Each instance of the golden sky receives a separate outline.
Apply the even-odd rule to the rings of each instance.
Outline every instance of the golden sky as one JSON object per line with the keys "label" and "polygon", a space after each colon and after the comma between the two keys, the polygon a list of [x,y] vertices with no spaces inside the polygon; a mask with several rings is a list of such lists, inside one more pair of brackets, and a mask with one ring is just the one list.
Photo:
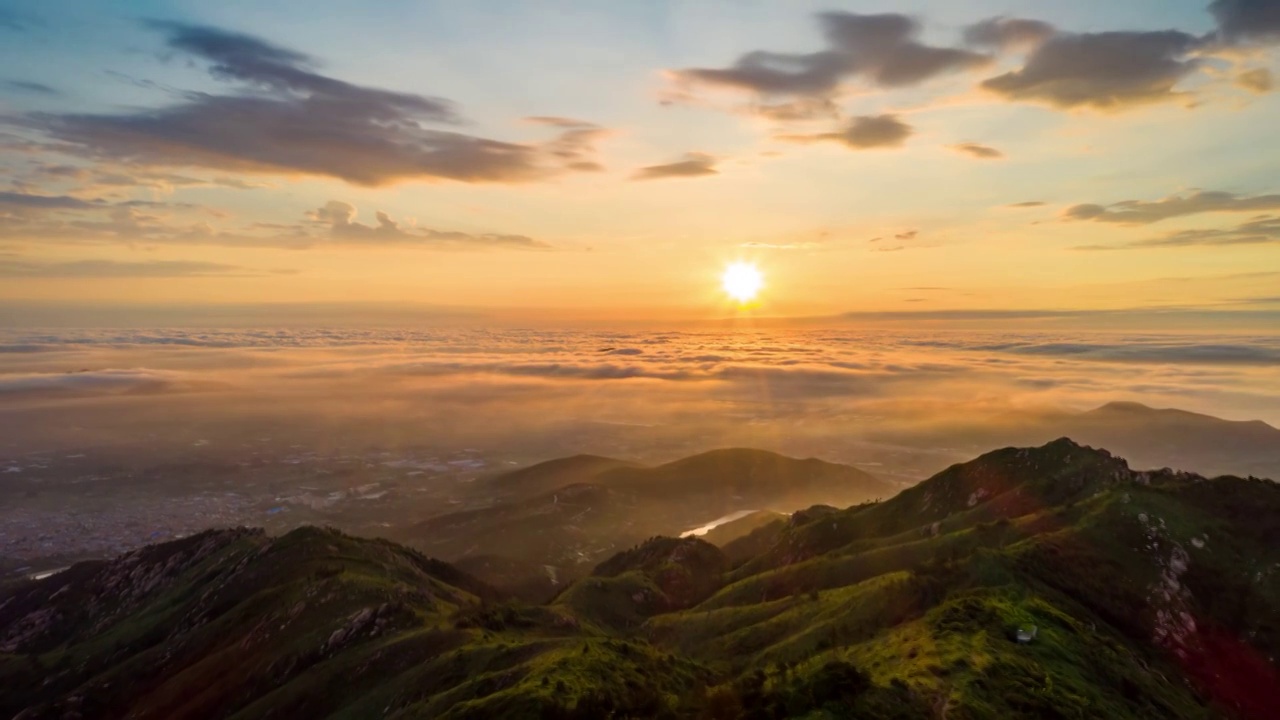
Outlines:
{"label": "golden sky", "polygon": [[[1273,90],[1280,3],[1241,0],[1048,3],[964,2],[378,3],[339,3],[323,14],[300,2],[241,5],[180,2],[17,4],[0,19],[0,302],[155,306],[254,303],[391,303],[546,312],[557,317],[696,319],[735,315],[801,317],[877,313],[1148,309],[1247,316],[1263,324],[1280,318],[1280,188],[1275,187],[1280,104]],[[766,277],[762,295],[746,310],[729,299],[718,281],[727,265],[753,262]]]}

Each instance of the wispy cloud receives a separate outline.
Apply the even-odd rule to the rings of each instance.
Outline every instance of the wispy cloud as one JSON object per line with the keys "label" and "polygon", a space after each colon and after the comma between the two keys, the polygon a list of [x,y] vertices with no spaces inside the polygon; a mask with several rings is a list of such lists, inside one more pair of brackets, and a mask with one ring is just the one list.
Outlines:
{"label": "wispy cloud", "polygon": [[913,128],[904,122],[896,115],[886,114],[874,116],[862,116],[853,118],[838,131],[825,133],[797,135],[780,135],[779,139],[794,142],[835,142],[856,150],[901,147],[914,132]]}
{"label": "wispy cloud", "polygon": [[714,156],[704,153],[692,152],[686,154],[684,159],[673,163],[654,165],[641,168],[632,175],[632,180],[650,180],[666,178],[693,177],[699,177],[719,174],[715,166],[717,160]]}
{"label": "wispy cloud", "polygon": [[281,248],[298,249],[326,246],[372,247],[392,245],[447,250],[498,248],[542,250],[552,247],[548,243],[520,234],[442,230],[401,223],[380,210],[374,213],[375,225],[358,222],[356,206],[335,200],[307,213],[304,221],[293,223],[256,223],[246,227],[237,225],[219,212],[196,205],[158,201],[130,200],[110,202],[101,199],[87,200],[74,197],[0,192],[0,239],[31,240],[63,244],[87,244],[91,243]]}
{"label": "wispy cloud", "polygon": [[1257,212],[1280,209],[1280,194],[1246,196],[1220,191],[1196,191],[1185,195],[1174,195],[1155,201],[1128,200],[1108,205],[1094,204],[1081,204],[1070,206],[1063,211],[1063,218],[1070,220],[1083,220],[1136,225],[1156,223],[1167,219],[1205,213]]}
{"label": "wispy cloud", "polygon": [[1075,248],[1081,250],[1120,250],[1197,247],[1215,247],[1280,243],[1280,218],[1270,217],[1262,217],[1233,227],[1217,229],[1195,229],[1172,232],[1161,236],[1120,243],[1083,245]]}
{"label": "wispy cloud", "polygon": [[1003,152],[995,148],[977,143],[969,142],[948,146],[952,151],[978,159],[1001,159],[1005,157]]}
{"label": "wispy cloud", "polygon": [[275,274],[222,263],[194,261],[160,261],[126,262],[107,260],[86,260],[55,262],[8,260],[0,260],[0,277],[15,279],[56,278],[88,279],[101,278],[135,278],[220,277],[233,276],[242,277]]}
{"label": "wispy cloud", "polygon": [[357,211],[356,206],[340,201],[331,201],[308,214],[309,219],[327,226],[331,237],[338,241],[348,241],[357,244],[398,244],[445,247],[451,246],[470,247],[506,247],[530,249],[548,249],[550,245],[523,235],[483,233],[477,234],[454,231],[443,231],[426,228],[405,227],[382,211],[375,212],[376,224],[371,226],[356,221]]}
{"label": "wispy cloud", "polygon": [[1264,94],[1270,92],[1274,87],[1274,79],[1270,70],[1266,68],[1255,68],[1243,72],[1237,75],[1234,82],[1239,87],[1257,94]]}
{"label": "wispy cloud", "polygon": [[43,95],[55,95],[60,93],[54,88],[45,84],[31,81],[11,79],[0,81],[0,87],[13,91]]}

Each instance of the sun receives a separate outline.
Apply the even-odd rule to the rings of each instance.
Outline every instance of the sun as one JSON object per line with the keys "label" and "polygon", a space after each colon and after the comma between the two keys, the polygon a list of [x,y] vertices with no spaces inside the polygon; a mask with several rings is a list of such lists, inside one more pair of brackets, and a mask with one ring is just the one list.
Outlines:
{"label": "sun", "polygon": [[744,262],[735,262],[727,267],[722,277],[722,284],[725,292],[742,304],[753,300],[763,286],[763,276],[755,265]]}

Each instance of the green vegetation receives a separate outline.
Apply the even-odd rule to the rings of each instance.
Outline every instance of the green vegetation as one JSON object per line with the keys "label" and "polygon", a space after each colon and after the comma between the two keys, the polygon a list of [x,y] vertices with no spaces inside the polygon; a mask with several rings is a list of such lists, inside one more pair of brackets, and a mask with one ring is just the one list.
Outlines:
{"label": "green vegetation", "polygon": [[[720,548],[699,539],[651,538],[609,558],[546,604],[528,603],[499,592],[454,567],[392,543],[307,527],[276,539],[248,529],[211,532],[0,589],[0,716],[43,717],[624,718],[1271,718],[1280,687],[1280,488],[1268,481],[1133,472],[1118,458],[1061,439],[1041,448],[1000,450],[947,470],[892,499],[846,508],[813,507],[783,520],[771,518]],[[1034,637],[1022,643],[1017,630],[1033,627]]]}

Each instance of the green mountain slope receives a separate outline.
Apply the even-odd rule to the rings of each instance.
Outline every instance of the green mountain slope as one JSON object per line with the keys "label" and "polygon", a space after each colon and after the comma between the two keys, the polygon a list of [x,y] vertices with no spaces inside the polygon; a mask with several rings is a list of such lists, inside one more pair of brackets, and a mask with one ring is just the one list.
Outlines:
{"label": "green mountain slope", "polygon": [[277,539],[247,530],[212,532],[132,553],[109,563],[84,563],[54,577],[0,587],[0,716],[43,717],[746,718],[1272,718],[1280,692],[1280,487],[1270,481],[1131,470],[1121,458],[1062,439],[1038,448],[1007,448],[955,466],[888,500],[839,508],[816,506],[768,524],[719,548],[698,538],[650,537],[609,558],[544,605],[512,600],[455,568],[389,542],[306,528]]}
{"label": "green mountain slope", "polygon": [[[847,504],[891,496],[897,487],[854,468],[813,459],[799,460],[759,450],[729,449],[709,452],[650,468],[592,456],[578,456],[532,466],[490,479],[487,487],[502,489],[493,505],[430,518],[394,537],[433,556],[464,563],[483,578],[510,588],[529,588],[526,598],[535,597],[550,566],[556,577],[567,580],[585,576],[593,565],[638,542],[656,535],[673,535],[739,511],[772,509],[789,511],[821,502]],[[475,555],[485,558],[483,562],[470,562]]]}
{"label": "green mountain slope", "polygon": [[[949,717],[1205,717],[1231,711],[1246,717],[1268,717],[1280,692],[1275,629],[1280,618],[1280,488],[1268,481],[1129,471],[1124,461],[1063,439],[1035,449],[1005,449],[951,468],[886,502],[796,518],[778,534],[771,548],[727,574],[724,588],[692,610],[650,620],[650,639],[738,672],[770,665],[806,672],[831,659],[851,662],[879,682],[899,681],[947,709]],[[1038,627],[1037,639],[1026,646],[1013,641],[1018,627]]]}
{"label": "green mountain slope", "polygon": [[707,532],[698,537],[718,547],[723,548],[750,535],[763,527],[774,525],[781,526],[785,524],[790,514],[764,510],[753,512],[742,517],[718,525]]}
{"label": "green mountain slope", "polygon": [[495,476],[487,482],[488,488],[498,493],[524,496],[539,495],[569,485],[590,482],[606,471],[637,466],[633,463],[594,455],[578,455],[569,457],[554,459]]}

